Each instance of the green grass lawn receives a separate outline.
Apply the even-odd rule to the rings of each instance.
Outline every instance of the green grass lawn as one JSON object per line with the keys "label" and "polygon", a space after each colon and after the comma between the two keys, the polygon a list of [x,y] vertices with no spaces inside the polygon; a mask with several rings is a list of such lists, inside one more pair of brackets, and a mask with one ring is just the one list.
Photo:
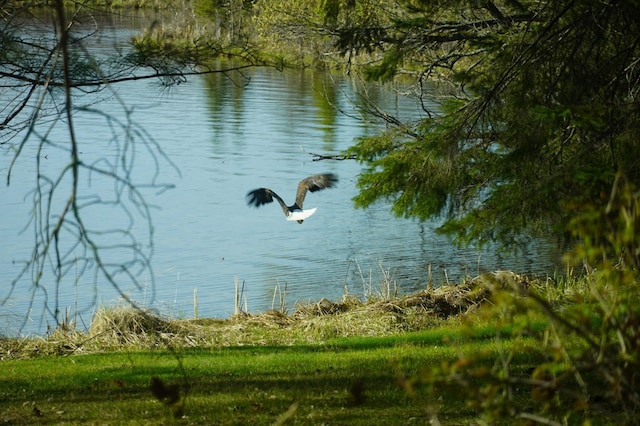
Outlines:
{"label": "green grass lawn", "polygon": [[398,299],[361,303],[348,298],[338,303],[323,301],[300,309],[290,315],[273,311],[258,315],[241,314],[227,320],[205,319],[164,319],[147,312],[124,308],[105,308],[95,315],[86,333],[66,325],[41,338],[0,339],[0,424],[137,424],[270,425],[274,424],[343,425],[484,424],[567,424],[624,424],[630,419],[607,402],[606,388],[588,364],[577,373],[571,352],[584,350],[584,341],[555,333],[548,316],[514,306],[526,302],[522,297],[501,305],[499,297],[485,304],[489,295],[483,286],[460,285],[417,293]]}
{"label": "green grass lawn", "polygon": [[[501,351],[517,350],[521,355],[515,358],[511,369],[523,372],[544,358],[536,339],[518,337],[497,342],[488,332],[484,337],[466,338],[452,328],[438,328],[433,330],[378,338],[342,338],[316,345],[233,347],[213,349],[154,350],[46,357],[2,361],[0,400],[0,422],[7,424],[154,424],[174,422],[184,424],[272,424],[282,421],[300,424],[427,424],[433,414],[444,424],[466,424],[476,419],[476,413],[455,395],[454,388],[444,385],[438,394],[406,391],[405,379],[419,377],[421,371],[444,361],[455,361],[462,354],[483,354],[490,366]],[[179,401],[170,404],[171,386],[177,387]],[[151,378],[157,378],[155,389],[151,387]],[[528,398],[526,392],[516,398]]]}

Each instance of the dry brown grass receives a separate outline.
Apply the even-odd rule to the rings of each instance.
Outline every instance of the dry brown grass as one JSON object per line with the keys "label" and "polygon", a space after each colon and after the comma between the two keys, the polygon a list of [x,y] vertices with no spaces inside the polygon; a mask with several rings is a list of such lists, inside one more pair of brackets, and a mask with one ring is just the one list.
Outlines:
{"label": "dry brown grass", "polygon": [[510,273],[493,273],[465,281],[459,285],[445,286],[391,299],[369,299],[365,301],[348,295],[338,302],[323,299],[315,303],[298,305],[292,315],[273,310],[258,314],[239,313],[227,319],[169,319],[151,312],[125,306],[105,307],[97,311],[87,332],[79,332],[70,327],[55,330],[44,337],[36,337],[0,340],[0,358],[22,358],[43,355],[57,355],[91,353],[118,350],[141,350],[155,348],[180,348],[261,345],[320,344],[330,339],[351,336],[383,336],[426,329],[440,324],[445,320],[471,311],[488,298],[492,286],[505,280],[529,282],[526,278]]}

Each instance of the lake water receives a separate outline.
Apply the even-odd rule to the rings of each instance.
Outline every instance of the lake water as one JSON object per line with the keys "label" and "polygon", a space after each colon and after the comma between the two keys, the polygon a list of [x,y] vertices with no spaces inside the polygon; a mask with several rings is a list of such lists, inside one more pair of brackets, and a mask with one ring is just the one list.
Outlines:
{"label": "lake water", "polygon": [[[429,269],[436,285],[488,270],[505,269],[531,273],[551,273],[558,263],[552,245],[536,241],[529,252],[506,258],[490,250],[459,249],[434,231],[439,223],[394,218],[388,204],[381,203],[365,210],[355,210],[351,200],[357,193],[355,183],[362,166],[354,161],[315,161],[311,153],[338,154],[358,138],[378,133],[385,126],[360,112],[357,93],[359,83],[338,74],[315,71],[279,71],[268,68],[256,68],[235,72],[188,78],[188,82],[168,89],[149,79],[119,84],[101,92],[75,97],[74,125],[83,162],[99,167],[114,166],[138,183],[166,183],[170,189],[140,187],[150,206],[153,224],[153,247],[148,246],[149,228],[126,191],[98,173],[82,173],[79,192],[85,206],[81,212],[96,241],[105,247],[103,261],[115,265],[135,259],[128,236],[113,231],[129,227],[140,252],[151,255],[152,270],[136,270],[134,278],[114,271],[117,287],[95,272],[95,263],[70,265],[58,286],[47,263],[39,286],[33,287],[31,272],[14,281],[31,255],[36,233],[30,218],[39,157],[41,174],[53,179],[70,158],[65,148],[70,135],[64,121],[39,123],[13,169],[10,186],[0,185],[0,293],[0,334],[41,333],[55,322],[51,312],[68,310],[80,328],[87,326],[97,305],[118,305],[122,293],[137,302],[173,317],[194,317],[194,293],[200,317],[226,317],[234,313],[236,282],[243,288],[243,307],[253,313],[279,307],[282,299],[290,313],[296,303],[328,298],[336,301],[346,293],[364,297],[392,283],[401,295],[426,288]],[[307,195],[305,208],[318,207],[317,213],[302,224],[287,221],[276,203],[253,209],[246,206],[245,193],[257,187],[270,187],[292,204],[298,180],[324,171],[339,175],[338,187]],[[409,119],[421,117],[417,101],[399,95],[399,86],[369,86],[369,95],[387,112]],[[102,27],[98,41],[90,48],[97,55],[136,31],[124,21]],[[61,233],[66,260],[89,255],[70,243],[74,228]],[[49,217],[54,222],[69,192],[69,179],[62,180]],[[5,179],[13,153],[8,145],[20,142],[18,137],[0,147],[0,172]],[[111,203],[119,193],[126,210]],[[38,136],[50,141],[38,152]],[[124,152],[129,163],[120,164]],[[135,143],[125,146],[128,135]],[[93,204],[98,198],[106,204]]]}

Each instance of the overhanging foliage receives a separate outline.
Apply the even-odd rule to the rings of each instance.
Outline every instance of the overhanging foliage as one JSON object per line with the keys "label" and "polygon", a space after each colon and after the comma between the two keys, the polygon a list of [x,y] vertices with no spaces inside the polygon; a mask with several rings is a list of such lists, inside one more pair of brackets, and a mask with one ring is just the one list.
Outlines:
{"label": "overhanging foliage", "polygon": [[[361,192],[354,202],[362,208],[382,199],[392,200],[395,214],[425,219],[442,213],[448,219],[442,230],[467,243],[494,240],[507,244],[515,242],[518,236],[537,232],[560,236],[566,235],[566,224],[578,205],[604,202],[617,172],[636,184],[640,178],[639,111],[640,5],[632,1],[546,1],[524,2],[512,1],[482,2],[448,1],[444,2],[404,2],[384,26],[373,29],[378,44],[372,45],[383,54],[379,63],[368,68],[369,77],[389,77],[403,70],[415,73],[421,88],[432,78],[455,89],[438,110],[424,108],[428,116],[414,129],[415,137],[408,139],[405,131],[401,140],[392,132],[386,133],[387,143],[380,144],[380,137],[362,139],[349,151],[368,167],[357,182]],[[353,25],[336,29],[338,44],[345,52],[363,49],[362,36],[344,39],[354,33]],[[432,96],[429,91],[421,90],[420,97]]]}

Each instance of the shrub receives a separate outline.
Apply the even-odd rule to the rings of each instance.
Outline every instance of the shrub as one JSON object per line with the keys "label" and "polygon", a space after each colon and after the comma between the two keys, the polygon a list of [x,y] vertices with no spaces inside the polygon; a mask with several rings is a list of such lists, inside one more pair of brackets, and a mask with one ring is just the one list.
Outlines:
{"label": "shrub", "polygon": [[568,302],[556,306],[546,297],[547,287],[532,285],[526,278],[515,276],[508,279],[495,274],[485,277],[484,282],[492,291],[491,303],[483,311],[497,326],[509,324],[514,333],[531,333],[531,319],[544,317],[548,325],[545,331],[539,334],[542,355],[527,368],[515,368],[513,358],[526,356],[515,349],[509,353],[500,353],[497,360],[488,360],[485,354],[464,354],[456,361],[433,368],[417,380],[435,393],[451,384],[489,422],[503,422],[515,418],[541,424],[589,423],[597,419],[614,417],[627,424],[640,424],[640,309],[638,305],[639,285],[638,275],[640,254],[638,233],[640,221],[640,192],[621,176],[616,179],[606,205],[589,204],[575,205],[576,215],[569,226],[580,242],[568,255],[568,260],[585,263],[585,275],[578,280],[566,278],[555,282],[553,292],[563,291]]}

